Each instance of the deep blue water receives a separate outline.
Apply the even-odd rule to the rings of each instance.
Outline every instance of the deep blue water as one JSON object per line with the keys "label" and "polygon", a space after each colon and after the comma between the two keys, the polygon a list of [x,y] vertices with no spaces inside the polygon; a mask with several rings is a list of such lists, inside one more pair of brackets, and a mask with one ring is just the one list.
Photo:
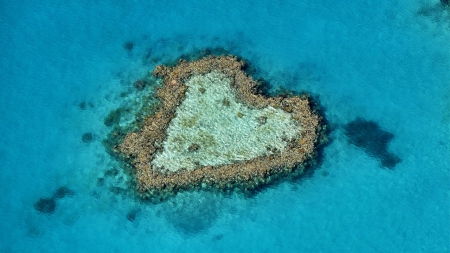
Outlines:
{"label": "deep blue water", "polygon": [[[204,252],[450,252],[450,9],[442,7],[439,0],[421,1],[396,0],[340,1],[168,1],[44,1],[1,1],[0,6],[0,191],[0,252]],[[248,199],[240,195],[226,196],[209,192],[184,193],[164,203],[156,205],[144,204],[110,189],[111,185],[126,188],[126,177],[122,173],[106,176],[105,172],[118,165],[107,153],[101,143],[110,130],[103,121],[110,111],[140,99],[132,84],[161,62],[169,62],[200,49],[221,47],[248,60],[272,86],[310,92],[321,101],[331,128],[329,144],[324,150],[322,163],[313,175],[297,181],[277,184]],[[402,159],[393,169],[384,169],[379,160],[364,149],[351,144],[345,135],[344,126],[359,117],[374,122],[383,130],[394,135],[388,144],[388,151]],[[61,185],[70,188],[75,194],[56,200],[56,209],[50,214],[38,212],[33,206],[41,197],[49,198]],[[92,133],[93,139],[88,144],[82,141],[83,133]],[[127,40],[135,43],[131,52],[122,47]],[[97,180],[107,178],[103,185]]]}

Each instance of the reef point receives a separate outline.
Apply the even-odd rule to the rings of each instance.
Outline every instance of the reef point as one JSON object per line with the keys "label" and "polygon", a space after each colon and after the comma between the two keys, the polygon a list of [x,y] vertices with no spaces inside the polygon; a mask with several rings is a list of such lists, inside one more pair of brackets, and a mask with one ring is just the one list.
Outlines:
{"label": "reef point", "polygon": [[321,131],[321,118],[313,109],[309,96],[267,97],[257,93],[258,83],[244,71],[245,63],[234,56],[210,56],[193,61],[180,60],[176,66],[170,67],[162,65],[156,67],[152,74],[163,82],[156,94],[161,103],[157,110],[145,119],[138,129],[128,133],[114,150],[132,165],[138,191],[142,197],[150,197],[169,192],[173,193],[181,190],[210,187],[224,190],[241,189],[253,189],[271,182],[277,177],[293,173],[301,174],[309,160],[314,157]]}

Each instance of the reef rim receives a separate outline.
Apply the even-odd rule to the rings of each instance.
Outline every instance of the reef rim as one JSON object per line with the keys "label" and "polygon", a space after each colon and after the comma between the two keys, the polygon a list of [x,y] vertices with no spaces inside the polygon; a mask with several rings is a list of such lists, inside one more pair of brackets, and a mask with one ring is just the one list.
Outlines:
{"label": "reef rim", "polygon": [[[323,130],[321,124],[322,118],[313,108],[309,95],[286,97],[266,97],[257,93],[258,83],[244,71],[246,63],[233,56],[209,56],[193,61],[180,60],[176,66],[172,67],[161,65],[156,67],[152,74],[156,77],[163,79],[163,86],[156,92],[161,104],[155,114],[148,116],[137,130],[128,133],[120,144],[112,149],[132,166],[138,192],[141,197],[149,199],[175,193],[182,190],[210,187],[228,191],[234,189],[251,190],[268,184],[283,175],[296,174],[302,174],[306,166],[315,155]],[[189,87],[185,84],[191,76],[204,75],[214,71],[221,73],[232,80],[230,85],[235,92],[237,101],[251,108],[260,109],[271,107],[279,109],[290,114],[292,119],[301,130],[299,134],[287,141],[285,149],[281,151],[275,151],[255,158],[234,163],[214,166],[208,165],[189,170],[183,168],[176,171],[161,170],[151,164],[156,155],[162,151],[164,142],[167,138],[167,130],[171,121],[176,115],[176,109],[184,100]]]}

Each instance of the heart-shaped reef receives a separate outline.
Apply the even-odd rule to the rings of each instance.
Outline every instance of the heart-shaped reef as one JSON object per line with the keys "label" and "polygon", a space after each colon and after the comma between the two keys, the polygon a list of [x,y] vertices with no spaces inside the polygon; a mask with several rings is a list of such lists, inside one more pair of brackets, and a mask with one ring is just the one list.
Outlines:
{"label": "heart-shaped reef", "polygon": [[150,199],[183,190],[203,188],[214,188],[228,191],[238,189],[246,191],[259,188],[287,175],[301,175],[311,160],[315,159],[316,149],[323,135],[323,121],[309,95],[270,97],[257,93],[259,83],[245,72],[245,63],[234,56],[209,56],[193,61],[180,60],[176,66],[172,67],[161,65],[156,67],[152,73],[154,77],[162,79],[162,85],[157,92],[157,96],[161,103],[155,111],[144,119],[138,128],[127,133],[113,150],[133,168],[138,193],[141,197]]}

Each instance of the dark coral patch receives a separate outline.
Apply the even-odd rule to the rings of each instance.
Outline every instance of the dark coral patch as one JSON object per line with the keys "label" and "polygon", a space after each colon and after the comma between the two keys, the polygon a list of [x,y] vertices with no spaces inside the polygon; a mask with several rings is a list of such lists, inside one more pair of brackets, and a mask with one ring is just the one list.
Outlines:
{"label": "dark coral patch", "polygon": [[134,42],[130,41],[128,41],[124,43],[123,46],[123,47],[126,51],[131,52],[134,48]]}
{"label": "dark coral patch", "polygon": [[366,153],[375,158],[380,160],[382,166],[387,168],[392,169],[402,160],[394,154],[390,153],[388,149],[389,142],[393,139],[394,135],[386,131],[382,130],[376,122],[372,121],[367,121],[361,118],[357,118],[344,126],[345,133],[347,137],[348,142],[358,147],[363,149]]}
{"label": "dark coral patch", "polygon": [[85,110],[89,108],[94,108],[94,104],[91,102],[87,102],[83,101],[78,104],[78,108],[81,110]]}
{"label": "dark coral patch", "polygon": [[126,216],[127,220],[131,221],[129,222],[134,222],[136,220],[138,213],[139,215],[140,209],[133,209],[129,211]]}
{"label": "dark coral patch", "polygon": [[108,127],[119,124],[121,118],[126,111],[126,109],[122,108],[118,108],[118,109],[111,111],[104,120],[104,124]]}
{"label": "dark coral patch", "polygon": [[61,199],[67,197],[72,197],[74,195],[74,191],[65,186],[63,186],[59,188],[54,192],[53,197],[55,199]]}
{"label": "dark coral patch", "polygon": [[50,198],[39,198],[39,200],[35,202],[34,206],[35,210],[42,213],[51,214],[54,212],[57,206],[57,200],[60,199],[67,197],[71,197],[74,195],[74,191],[65,186],[61,186],[63,187],[60,187],[54,192],[52,197]]}
{"label": "dark coral patch", "polygon": [[35,210],[42,213],[51,214],[55,211],[56,207],[56,202],[54,198],[40,198],[39,200],[35,202],[34,206]]}
{"label": "dark coral patch", "polygon": [[147,84],[144,80],[136,80],[133,84],[133,85],[136,89],[140,91],[144,89]]}
{"label": "dark coral patch", "polygon": [[93,136],[92,133],[88,133],[90,132],[86,133],[83,134],[81,140],[82,138],[82,142],[87,143],[91,142],[93,140]]}
{"label": "dark coral patch", "polygon": [[86,110],[86,102],[82,101],[84,102],[80,102],[78,105],[79,109],[82,110]]}

